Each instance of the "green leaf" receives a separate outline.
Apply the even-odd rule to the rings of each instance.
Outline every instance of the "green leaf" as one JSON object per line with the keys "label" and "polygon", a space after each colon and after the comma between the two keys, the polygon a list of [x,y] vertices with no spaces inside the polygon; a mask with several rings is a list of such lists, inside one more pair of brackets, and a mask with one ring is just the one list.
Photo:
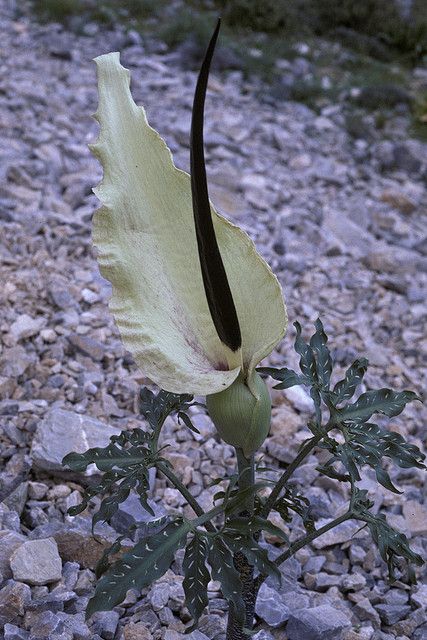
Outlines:
{"label": "green leaf", "polygon": [[327,344],[328,339],[323,327],[321,320],[317,319],[315,324],[316,330],[315,334],[310,338],[310,346],[315,357],[317,366],[316,367],[318,381],[324,389],[328,389],[332,370],[332,361]]}
{"label": "green leaf", "polygon": [[298,494],[296,488],[292,486],[287,486],[283,495],[277,499],[272,508],[277,511],[284,521],[288,523],[292,520],[291,511],[298,514],[301,518],[307,531],[314,531],[315,528],[313,519],[311,515],[311,506],[309,501],[305,496]]}
{"label": "green leaf", "polygon": [[278,380],[281,382],[273,387],[275,389],[285,389],[297,385],[304,385],[308,386],[310,382],[306,376],[298,374],[294,371],[285,367],[285,368],[278,369],[271,367],[261,367],[257,368],[257,373],[268,375],[274,379]]}
{"label": "green leaf", "polygon": [[421,400],[416,393],[409,391],[396,392],[390,389],[384,388],[382,389],[368,391],[360,396],[355,403],[346,406],[338,412],[340,421],[366,422],[373,414],[378,413],[384,414],[389,417],[393,417],[401,413],[407,403],[416,400]]}
{"label": "green leaf", "polygon": [[102,448],[92,448],[83,453],[72,452],[68,454],[63,458],[62,463],[71,469],[78,472],[85,471],[90,464],[95,464],[100,471],[107,471],[111,470],[115,467],[123,468],[123,466],[129,467],[140,464],[144,464],[150,453],[149,449],[132,447],[130,449],[118,448],[113,442],[106,447]]}
{"label": "green leaf", "polygon": [[68,466],[75,471],[84,471],[91,464],[95,464],[99,470],[105,472],[98,483],[85,489],[81,504],[69,509],[69,515],[75,515],[84,510],[95,495],[109,493],[110,495],[102,500],[99,510],[94,514],[92,521],[92,531],[98,521],[109,521],[116,512],[120,503],[127,499],[131,489],[135,489],[138,494],[141,504],[146,511],[153,515],[154,513],[148,502],[149,480],[148,468],[160,459],[147,445],[151,440],[151,436],[140,429],[133,429],[111,437],[109,446],[102,448],[93,448],[81,454],[73,452],[64,457],[63,464]]}
{"label": "green leaf", "polygon": [[361,424],[355,423],[348,426],[348,432],[351,438],[351,442],[356,442],[361,446],[371,451],[375,451],[383,457],[388,457],[397,465],[402,468],[407,468],[416,467],[421,469],[426,468],[424,462],[426,457],[416,445],[406,442],[404,438],[400,434],[386,429],[376,424],[367,422]]}
{"label": "green leaf", "polygon": [[245,619],[245,607],[242,595],[242,585],[239,574],[234,565],[232,553],[219,536],[215,536],[212,541],[209,553],[209,562],[211,566],[213,579],[220,582],[223,595],[226,600],[233,604],[236,618],[239,622],[244,623]]}
{"label": "green leaf", "polygon": [[249,519],[241,517],[234,518],[226,522],[225,528],[223,531],[228,535],[236,532],[245,535],[253,535],[261,531],[266,531],[275,536],[278,537],[285,542],[289,542],[289,539],[286,533],[281,529],[269,521],[257,516],[253,516]]}
{"label": "green leaf", "polygon": [[182,420],[187,427],[193,432],[199,435],[200,435],[200,431],[194,426],[189,416],[185,413],[181,411],[177,413],[178,417],[178,421]]}
{"label": "green leaf", "polygon": [[424,562],[423,558],[412,550],[409,545],[409,541],[404,534],[393,529],[387,522],[384,515],[380,514],[373,516],[366,520],[372,536],[379,549],[381,557],[388,564],[389,577],[391,581],[395,580],[395,575],[394,570],[397,565],[396,558],[400,556],[404,558],[409,562],[421,566]]}
{"label": "green leaf", "polygon": [[86,611],[86,618],[90,617],[95,611],[110,610],[125,599],[127,591],[131,588],[142,589],[164,574],[174,559],[174,554],[177,549],[184,546],[187,534],[191,529],[191,523],[176,520],[168,525],[159,533],[138,542],[132,550],[124,554],[121,559],[112,565],[99,581],[96,587],[95,594],[89,601]]}
{"label": "green leaf", "polygon": [[146,418],[153,430],[157,430],[164,422],[168,416],[172,413],[180,411],[185,411],[192,404],[193,396],[189,394],[175,394],[161,389],[157,395],[144,386],[140,391],[139,409],[142,415]]}
{"label": "green leaf", "polygon": [[230,535],[223,532],[222,536],[227,545],[234,553],[239,552],[245,556],[250,564],[256,567],[261,575],[270,575],[276,580],[278,584],[281,584],[281,574],[278,568],[268,557],[267,551],[259,546],[257,542],[249,537],[239,534]]}
{"label": "green leaf", "polygon": [[315,358],[313,349],[302,340],[301,335],[301,331],[302,331],[300,323],[296,321],[294,324],[297,333],[295,341],[295,351],[301,356],[299,364],[301,370],[311,383],[317,382],[317,371]]}
{"label": "green leaf", "polygon": [[230,498],[227,502],[224,498],[224,513],[228,516],[244,508],[250,498],[254,495],[261,489],[265,487],[270,485],[270,482],[258,482],[248,487],[243,490],[238,490],[232,498]]}
{"label": "green leaf", "polygon": [[368,360],[365,358],[360,358],[355,360],[345,373],[345,378],[336,383],[334,387],[332,396],[337,404],[346,399],[350,399],[354,394],[357,386],[361,384],[363,377],[367,370],[368,364]]}
{"label": "green leaf", "polygon": [[207,586],[210,580],[210,575],[206,565],[209,547],[206,537],[196,532],[188,545],[187,545],[183,561],[183,568],[184,576],[183,585],[185,596],[185,603],[196,624],[208,604]]}

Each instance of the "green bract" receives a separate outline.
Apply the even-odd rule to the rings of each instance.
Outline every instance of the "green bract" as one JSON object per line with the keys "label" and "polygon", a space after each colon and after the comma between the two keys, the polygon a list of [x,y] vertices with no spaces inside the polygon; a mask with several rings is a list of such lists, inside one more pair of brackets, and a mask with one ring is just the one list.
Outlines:
{"label": "green bract", "polygon": [[209,414],[223,440],[229,444],[241,448],[246,457],[255,452],[262,444],[269,432],[271,416],[271,403],[270,396],[267,386],[258,373],[254,372],[250,381],[250,389],[245,382],[241,373],[237,378],[226,390],[219,393],[207,396],[206,401]]}
{"label": "green bract", "polygon": [[100,122],[100,137],[90,148],[103,165],[104,173],[102,182],[94,191],[103,204],[94,216],[93,233],[101,272],[112,284],[111,309],[125,345],[142,371],[162,388],[175,393],[214,394],[228,388],[241,372],[246,380],[254,380],[254,367],[271,352],[284,335],[287,323],[286,311],[279,282],[245,233],[216,212],[211,204],[210,209],[216,238],[236,309],[241,335],[241,346],[234,351],[220,339],[212,319],[203,282],[193,214],[190,176],[174,166],[170,150],[158,133],[148,125],[144,109],[136,105],[131,96],[129,71],[121,66],[118,53],[110,53],[96,58],[98,76],[99,104],[95,118]]}

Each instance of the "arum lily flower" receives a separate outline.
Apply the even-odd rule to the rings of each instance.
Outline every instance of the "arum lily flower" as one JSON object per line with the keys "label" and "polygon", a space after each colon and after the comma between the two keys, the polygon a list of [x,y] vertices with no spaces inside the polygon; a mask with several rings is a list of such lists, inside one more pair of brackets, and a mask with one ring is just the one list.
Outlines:
{"label": "arum lily flower", "polygon": [[[200,70],[194,101],[190,142],[191,152],[191,176],[176,167],[166,143],[148,123],[144,108],[135,104],[130,91],[130,72],[120,64],[119,52],[109,53],[96,58],[99,98],[98,110],[94,116],[100,125],[99,139],[90,148],[103,166],[104,174],[101,183],[93,190],[103,205],[94,216],[93,237],[101,273],[113,285],[110,307],[125,345],[140,369],[162,389],[181,394],[206,395],[211,415],[223,439],[248,451],[255,448],[247,443],[249,432],[257,429],[255,421],[269,422],[270,402],[267,388],[255,370],[256,365],[271,352],[285,334],[287,323],[286,311],[279,282],[250,239],[243,231],[218,213],[209,201],[203,150],[203,111],[210,64],[219,30],[219,21]],[[231,397],[242,409],[251,405],[249,418],[245,414],[245,438],[223,434],[224,410],[217,398]],[[264,435],[258,438],[262,443],[269,430],[264,426]],[[234,429],[242,427],[233,415]]]}

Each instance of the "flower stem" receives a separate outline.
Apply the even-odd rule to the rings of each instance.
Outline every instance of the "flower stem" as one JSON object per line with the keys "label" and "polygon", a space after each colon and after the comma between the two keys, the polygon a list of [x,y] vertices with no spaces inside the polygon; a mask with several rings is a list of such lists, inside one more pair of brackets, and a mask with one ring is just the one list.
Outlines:
{"label": "flower stem", "polygon": [[262,510],[261,515],[263,518],[267,518],[282,490],[285,486],[291,476],[301,463],[317,445],[323,436],[323,433],[317,435],[312,438],[303,446],[298,454],[292,462],[288,466],[282,475],[267,499]]}
{"label": "flower stem", "polygon": [[[234,608],[231,602],[229,606],[228,618],[226,636],[226,640],[247,640],[248,636],[245,634],[244,629],[252,630],[256,598],[254,575],[254,568],[248,561],[243,553],[238,552],[234,554],[234,565],[239,574],[242,585],[242,595],[245,606],[246,613],[244,626],[240,621],[236,619]],[[241,449],[236,447],[237,466],[239,477],[239,490],[243,490],[252,486],[255,482],[255,473],[254,454],[247,458]],[[254,496],[251,496],[244,506],[244,509],[239,516],[248,517],[252,515],[254,508]]]}
{"label": "flower stem", "polygon": [[[239,490],[243,490],[252,486],[255,482],[255,472],[254,457],[253,453],[249,458],[245,456],[242,449],[236,447],[237,466],[239,478],[238,482]],[[248,500],[245,511],[248,512],[243,515],[248,515],[252,514],[254,506],[254,496],[251,496]]]}
{"label": "flower stem", "polygon": [[[294,555],[297,551],[317,538],[328,531],[334,528],[340,524],[354,517],[352,510],[350,510],[326,524],[322,527],[316,530],[311,532],[302,538],[293,543],[288,549],[277,557],[273,562],[278,566]],[[256,593],[258,592],[259,588],[266,578],[267,576],[259,575],[255,581]]]}
{"label": "flower stem", "polygon": [[[181,494],[192,508],[196,515],[203,516],[205,513],[202,507],[190,492],[174,473],[167,466],[161,462],[157,462],[156,466],[170,481],[174,486]],[[208,531],[212,532],[216,532],[216,529],[212,523],[206,522],[204,526]]]}

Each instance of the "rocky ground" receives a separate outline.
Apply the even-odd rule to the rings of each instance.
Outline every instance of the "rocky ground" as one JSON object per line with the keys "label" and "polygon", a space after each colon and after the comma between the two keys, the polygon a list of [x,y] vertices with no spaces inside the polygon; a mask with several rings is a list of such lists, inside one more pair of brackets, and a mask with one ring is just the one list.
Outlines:
{"label": "rocky ground", "polygon": [[[89,23],[82,37],[66,32],[57,25],[39,26],[29,18],[19,18],[3,2],[0,9],[1,51],[0,106],[1,332],[0,355],[0,438],[2,457],[0,479],[0,619],[6,640],[180,639],[189,619],[183,603],[179,556],[168,573],[141,597],[131,591],[123,605],[84,622],[84,609],[94,587],[94,565],[105,547],[139,513],[135,501],[129,501],[110,526],[100,524],[98,541],[92,539],[88,514],[72,518],[65,511],[80,501],[83,479],[62,472],[60,462],[67,451],[107,444],[109,435],[142,423],[136,412],[139,385],[147,382],[124,350],[107,307],[109,287],[98,274],[90,239],[90,219],[98,203],[91,191],[102,173],[86,144],[96,138],[96,124],[91,118],[97,102],[93,56],[120,49],[123,64],[131,69],[134,98],[146,106],[150,122],[166,138],[178,166],[189,170],[188,134],[195,73],[184,70],[180,57],[154,42],[141,41],[136,33],[104,32]],[[323,321],[341,374],[356,356],[368,356],[371,366],[365,379],[368,387],[388,386],[422,393],[426,384],[427,198],[427,145],[407,138],[408,115],[397,108],[379,134],[369,138],[349,136],[340,104],[329,105],[319,115],[300,103],[274,100],[257,80],[245,81],[238,71],[213,73],[206,108],[206,145],[212,201],[250,234],[282,282],[291,322],[299,318],[307,335],[319,313]],[[260,639],[420,640],[427,637],[425,568],[418,569],[419,585],[387,584],[386,569],[368,534],[352,522],[319,538],[311,548],[301,550],[283,569],[289,579],[280,592],[265,584],[257,608]],[[162,440],[172,443],[170,458],[188,487],[206,508],[213,503],[209,480],[233,470],[232,448],[220,444],[206,415],[193,415],[201,436],[169,421]],[[378,487],[369,471],[361,483],[392,523],[410,538],[413,549],[426,556],[427,498],[425,475],[415,470],[394,470],[391,477],[406,492],[398,496]],[[263,448],[267,464],[286,464],[307,432],[302,427],[311,413],[311,400],[300,387],[276,394],[272,431]],[[341,488],[318,477],[314,455],[296,474],[320,522],[336,515],[347,497]],[[226,605],[212,582],[210,607],[193,639],[223,638]],[[390,425],[423,448],[426,411],[420,403],[413,403]],[[184,507],[178,493],[157,477],[153,493],[159,511]],[[295,367],[297,359],[292,350],[294,333],[290,323],[289,333],[270,362]],[[291,538],[300,536],[301,524],[295,520]]]}

